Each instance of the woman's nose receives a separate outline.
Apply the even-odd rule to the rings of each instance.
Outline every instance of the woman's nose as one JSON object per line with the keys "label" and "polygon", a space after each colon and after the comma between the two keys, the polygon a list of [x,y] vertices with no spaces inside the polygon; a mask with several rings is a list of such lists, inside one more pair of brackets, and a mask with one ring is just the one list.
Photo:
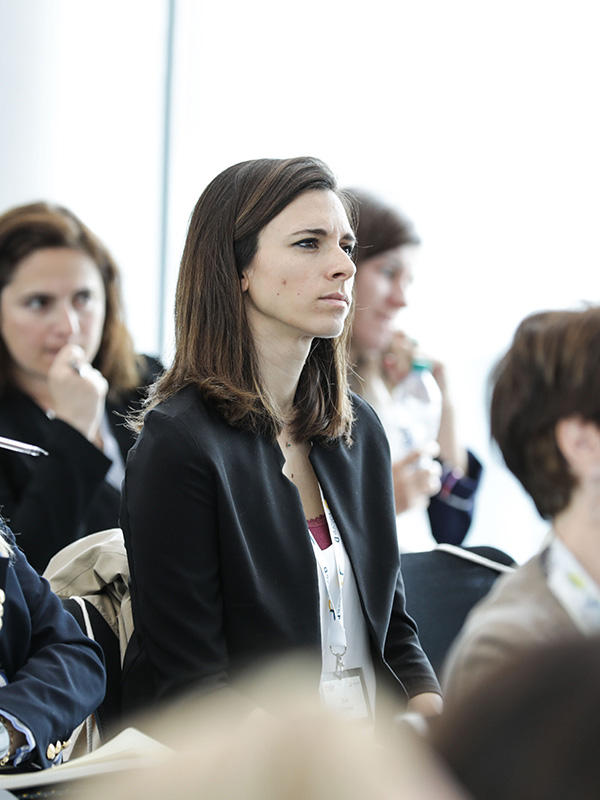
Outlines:
{"label": "woman's nose", "polygon": [[331,268],[331,277],[335,279],[348,280],[354,277],[356,270],[356,266],[345,250],[340,249],[332,263]]}
{"label": "woman's nose", "polygon": [[71,304],[66,304],[66,303],[59,306],[57,310],[57,318],[56,323],[59,330],[65,336],[70,337],[80,332],[80,324],[78,314]]}
{"label": "woman's nose", "polygon": [[400,309],[408,306],[405,288],[400,283],[395,282],[390,286],[390,291],[388,296],[388,300],[391,306],[396,309]]}

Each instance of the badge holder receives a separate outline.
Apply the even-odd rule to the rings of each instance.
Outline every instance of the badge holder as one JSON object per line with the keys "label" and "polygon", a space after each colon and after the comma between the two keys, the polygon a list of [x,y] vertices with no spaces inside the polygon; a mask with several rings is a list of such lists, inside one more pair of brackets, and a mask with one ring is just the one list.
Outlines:
{"label": "badge holder", "polygon": [[336,659],[335,672],[323,674],[320,687],[320,695],[326,707],[331,710],[341,714],[350,719],[359,719],[368,720],[373,718],[369,702],[362,668],[346,669],[343,658],[346,652],[346,647],[337,654],[331,646],[330,650]]}

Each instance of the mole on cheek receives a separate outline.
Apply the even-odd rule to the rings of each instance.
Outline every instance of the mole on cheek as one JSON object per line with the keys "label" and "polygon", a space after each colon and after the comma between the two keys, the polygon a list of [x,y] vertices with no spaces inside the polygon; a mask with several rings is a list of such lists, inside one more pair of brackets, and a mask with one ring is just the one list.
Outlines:
{"label": "mole on cheek", "polygon": [[286,279],[282,279],[282,284],[284,287],[287,283],[287,280]]}

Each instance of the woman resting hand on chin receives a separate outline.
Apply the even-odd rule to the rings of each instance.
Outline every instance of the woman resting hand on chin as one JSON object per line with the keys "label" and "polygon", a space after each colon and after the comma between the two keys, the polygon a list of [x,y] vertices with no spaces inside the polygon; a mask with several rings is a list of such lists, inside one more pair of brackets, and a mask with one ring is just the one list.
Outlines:
{"label": "woman resting hand on chin", "polygon": [[[121,518],[131,569],[132,601],[135,629],[125,660],[123,702],[128,712],[179,696],[192,687],[206,691],[235,686],[245,670],[271,657],[302,651],[314,655],[314,684],[327,704],[346,708],[349,717],[369,717],[376,706],[376,694],[392,691],[400,707],[434,714],[442,706],[438,683],[419,642],[414,622],[407,616],[399,564],[389,450],[384,431],[370,407],[347,389],[347,348],[353,295],[354,207],[339,190],[330,169],[314,158],[248,161],[229,168],[215,178],[200,197],[191,218],[179,274],[176,301],[176,350],[173,365],[159,380],[139,421],[141,433],[127,463]],[[256,703],[268,707],[268,697]]]}
{"label": "woman resting hand on chin", "polygon": [[160,368],[158,362],[138,358],[133,351],[131,339],[123,321],[118,268],[102,243],[69,210],[42,202],[12,208],[0,216],[0,435],[43,447],[50,455],[36,458],[0,449],[0,505],[31,565],[41,572],[55,552],[85,534],[117,526],[124,461],[134,439],[124,424],[124,415],[140,398],[137,388],[146,384]]}

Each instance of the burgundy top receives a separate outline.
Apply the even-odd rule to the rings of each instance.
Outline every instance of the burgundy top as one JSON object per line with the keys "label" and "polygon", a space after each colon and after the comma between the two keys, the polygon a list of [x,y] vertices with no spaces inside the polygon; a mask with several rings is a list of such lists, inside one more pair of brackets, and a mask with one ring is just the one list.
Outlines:
{"label": "burgundy top", "polygon": [[321,550],[327,549],[332,543],[329,530],[327,523],[325,514],[324,513],[315,518],[307,520],[309,530]]}

